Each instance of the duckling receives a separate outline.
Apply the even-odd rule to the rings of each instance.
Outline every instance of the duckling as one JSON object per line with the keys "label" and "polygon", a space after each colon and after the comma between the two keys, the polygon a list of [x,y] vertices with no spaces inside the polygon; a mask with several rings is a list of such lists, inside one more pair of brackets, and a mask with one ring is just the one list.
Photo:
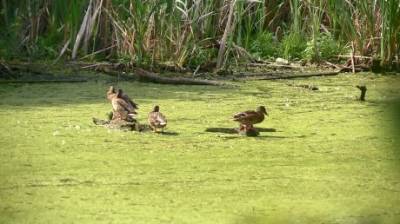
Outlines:
{"label": "duckling", "polygon": [[258,107],[257,107],[256,111],[251,111],[251,110],[238,113],[233,116],[233,120],[239,122],[240,124],[239,130],[242,131],[246,131],[246,132],[252,129],[254,124],[261,123],[264,119],[264,114],[268,116],[268,114],[265,107],[264,106],[260,106]]}
{"label": "duckling", "polygon": [[148,121],[149,125],[154,132],[158,132],[158,129],[161,129],[161,132],[163,132],[163,130],[167,124],[167,120],[165,116],[160,112],[159,113],[159,108],[160,108],[157,104],[151,112],[150,112],[148,116]]}

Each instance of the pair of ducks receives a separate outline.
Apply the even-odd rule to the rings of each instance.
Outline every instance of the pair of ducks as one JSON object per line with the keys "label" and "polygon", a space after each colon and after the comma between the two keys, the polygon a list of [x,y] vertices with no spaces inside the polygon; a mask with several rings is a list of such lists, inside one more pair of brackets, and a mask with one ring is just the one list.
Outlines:
{"label": "pair of ducks", "polygon": [[[113,109],[113,115],[112,120],[117,119],[125,120],[130,121],[135,121],[137,113],[135,109],[138,109],[138,104],[134,103],[120,88],[117,92],[112,85],[107,92],[107,98],[111,101]],[[255,111],[251,110],[246,111],[238,113],[233,116],[233,120],[240,123],[239,130],[241,132],[246,132],[254,129],[253,125],[259,123],[263,121],[265,117],[264,115],[268,115],[266,108],[263,106],[259,106]],[[148,115],[148,121],[149,125],[154,132],[163,131],[167,124],[167,118],[158,110],[160,109],[157,104],[152,111]]]}
{"label": "pair of ducks", "polygon": [[[112,106],[113,110],[113,115],[111,120],[123,120],[131,122],[136,120],[138,105],[130,99],[128,95],[124,93],[122,89],[116,91],[114,87],[110,86],[109,90],[107,92],[107,99],[111,101]],[[163,131],[167,124],[167,120],[165,116],[159,111],[159,107],[157,104],[152,111],[148,115],[148,123],[151,129],[155,132]]]}

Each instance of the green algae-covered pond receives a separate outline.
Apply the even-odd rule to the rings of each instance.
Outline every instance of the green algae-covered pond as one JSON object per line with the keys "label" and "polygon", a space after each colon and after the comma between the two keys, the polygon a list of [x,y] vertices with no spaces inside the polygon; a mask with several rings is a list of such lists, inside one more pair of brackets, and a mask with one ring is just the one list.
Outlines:
{"label": "green algae-covered pond", "polygon": [[[146,122],[147,114],[155,104],[159,104],[169,121],[166,134],[113,131],[93,124],[92,117],[104,118],[111,107],[104,97],[108,86],[115,83],[103,81],[69,84],[0,84],[0,223],[233,223],[396,223],[400,218],[400,163],[395,145],[398,137],[394,131],[395,116],[391,109],[393,100],[399,96],[400,77],[365,74],[332,77],[274,81],[255,81],[239,83],[239,87],[175,86],[130,82],[117,83],[140,105],[139,121]],[[266,105],[270,115],[259,127],[266,130],[258,137],[247,137],[221,132],[206,132],[206,128],[232,128],[238,125],[230,120],[233,113],[254,108],[259,105]],[[354,86],[361,83],[368,86],[367,102],[358,102],[359,91]],[[287,84],[311,84],[320,87],[317,92]]]}

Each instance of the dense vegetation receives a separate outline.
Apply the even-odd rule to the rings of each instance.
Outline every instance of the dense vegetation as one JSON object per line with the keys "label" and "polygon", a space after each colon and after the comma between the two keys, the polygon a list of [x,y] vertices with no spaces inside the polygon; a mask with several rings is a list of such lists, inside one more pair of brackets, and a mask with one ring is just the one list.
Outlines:
{"label": "dense vegetation", "polygon": [[167,63],[180,67],[192,67],[211,62],[216,62],[218,67],[223,67],[227,61],[234,62],[241,60],[246,53],[245,49],[253,55],[266,59],[279,56],[291,59],[305,59],[313,61],[336,59],[342,54],[347,54],[354,47],[355,54],[378,61],[382,65],[390,67],[394,62],[399,60],[400,22],[400,7],[399,0],[356,1],[352,0],[264,0],[225,0],[217,1],[195,0],[73,0],[61,1],[39,0],[2,0],[0,7],[0,27],[2,31],[0,35],[0,58],[7,59],[18,57],[28,57],[32,59],[55,59],[61,56],[70,59],[105,60],[115,60],[132,63],[152,65],[158,63]]}

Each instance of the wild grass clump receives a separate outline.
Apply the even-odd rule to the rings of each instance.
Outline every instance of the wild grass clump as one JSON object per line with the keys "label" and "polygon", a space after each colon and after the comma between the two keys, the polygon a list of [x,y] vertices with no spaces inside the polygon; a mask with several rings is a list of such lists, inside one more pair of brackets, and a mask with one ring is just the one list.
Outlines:
{"label": "wild grass clump", "polygon": [[292,32],[285,35],[282,41],[281,46],[281,54],[287,59],[298,59],[302,58],[303,52],[306,48],[307,47],[307,43],[304,37],[299,33]]}
{"label": "wild grass clump", "polygon": [[338,55],[345,54],[347,53],[348,49],[330,35],[328,34],[320,34],[317,41],[311,40],[307,41],[307,45],[302,55],[303,58],[312,62],[317,62],[321,60],[330,60],[338,58]]}
{"label": "wild grass clump", "polygon": [[[236,1],[232,0],[218,1],[166,0],[159,1],[99,0],[81,0],[59,1],[37,0],[2,0],[0,6],[0,29],[5,32],[0,33],[1,57],[6,58],[12,55],[35,58],[53,58],[60,55],[67,59],[98,59],[117,60],[121,57],[129,56],[129,61],[138,64],[170,63],[179,67],[186,66],[195,67],[207,60],[216,61],[220,68],[233,61],[239,61],[237,55],[238,47],[263,58],[280,56],[290,59],[299,59],[304,56],[313,60],[328,59],[333,52],[334,42],[339,42],[343,45],[354,46],[355,54],[364,58],[376,58],[385,66],[390,66],[400,58],[400,24],[399,19],[400,9],[399,0],[354,1],[342,0],[320,0]],[[221,53],[206,53],[210,47],[217,49]],[[281,44],[274,40],[275,35]]]}
{"label": "wild grass clump", "polygon": [[212,48],[206,49],[208,48],[195,48],[188,57],[187,64],[184,65],[187,67],[191,67],[189,68],[196,69],[198,65],[199,66],[204,65],[209,62],[213,61],[217,54],[218,53],[216,49]]}
{"label": "wild grass clump", "polygon": [[251,44],[250,49],[251,53],[255,54],[254,55],[265,59],[277,57],[279,56],[279,46],[280,44],[276,39],[272,33],[268,32],[264,32],[260,34],[259,34]]}

